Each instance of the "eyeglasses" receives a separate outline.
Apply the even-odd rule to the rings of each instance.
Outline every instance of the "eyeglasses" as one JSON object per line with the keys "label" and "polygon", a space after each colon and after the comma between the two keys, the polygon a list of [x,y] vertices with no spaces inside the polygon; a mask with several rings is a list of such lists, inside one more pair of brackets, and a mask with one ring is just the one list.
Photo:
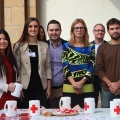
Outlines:
{"label": "eyeglasses", "polygon": [[98,29],[93,31],[100,32],[105,32],[105,30],[102,30]]}
{"label": "eyeglasses", "polygon": [[74,27],[75,30],[84,30],[86,28],[82,27]]}

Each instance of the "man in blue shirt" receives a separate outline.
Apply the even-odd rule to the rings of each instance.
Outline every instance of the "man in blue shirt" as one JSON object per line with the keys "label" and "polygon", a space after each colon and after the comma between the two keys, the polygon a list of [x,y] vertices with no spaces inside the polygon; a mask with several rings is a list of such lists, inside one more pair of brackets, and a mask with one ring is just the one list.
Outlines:
{"label": "man in blue shirt", "polygon": [[59,101],[60,99],[63,95],[63,91],[62,87],[63,89],[64,76],[62,64],[62,47],[65,42],[68,42],[66,41],[61,38],[60,39],[61,31],[62,31],[61,28],[61,24],[56,20],[52,20],[48,23],[47,28],[48,35],[50,39],[49,38],[48,43],[50,50],[51,61],[52,75],[51,86],[52,86],[51,90],[50,105],[51,108],[59,108]]}

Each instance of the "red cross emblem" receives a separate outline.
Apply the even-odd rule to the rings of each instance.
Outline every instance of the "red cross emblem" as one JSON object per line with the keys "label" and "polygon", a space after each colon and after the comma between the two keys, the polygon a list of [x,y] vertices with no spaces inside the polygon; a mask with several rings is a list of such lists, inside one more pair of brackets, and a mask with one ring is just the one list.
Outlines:
{"label": "red cross emblem", "polygon": [[89,109],[89,104],[88,106],[86,102],[84,104],[84,108],[87,112],[88,107]]}
{"label": "red cross emblem", "polygon": [[117,114],[117,115],[120,114],[120,107],[119,106],[115,106],[117,107],[114,109],[114,112],[118,113]]}
{"label": "red cross emblem", "polygon": [[34,105],[33,104],[31,108],[30,106],[30,109],[32,112],[33,113],[37,112],[35,111],[38,110],[38,109],[39,108]]}
{"label": "red cross emblem", "polygon": [[17,105],[14,110],[17,111]]}
{"label": "red cross emblem", "polygon": [[13,105],[11,105],[10,107],[12,110]]}

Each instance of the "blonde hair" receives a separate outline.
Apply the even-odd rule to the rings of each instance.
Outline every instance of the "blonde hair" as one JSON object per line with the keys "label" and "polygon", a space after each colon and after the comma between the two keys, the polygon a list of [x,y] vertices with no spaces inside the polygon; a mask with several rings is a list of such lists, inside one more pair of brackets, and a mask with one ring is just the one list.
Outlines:
{"label": "blonde hair", "polygon": [[71,27],[70,33],[71,37],[70,36],[69,43],[72,45],[74,45],[75,41],[75,36],[73,32],[74,28],[74,26],[78,23],[82,23],[83,24],[85,29],[85,33],[83,37],[83,42],[85,46],[88,46],[89,44],[89,37],[87,27],[84,21],[85,20],[79,19],[75,19],[72,24]]}

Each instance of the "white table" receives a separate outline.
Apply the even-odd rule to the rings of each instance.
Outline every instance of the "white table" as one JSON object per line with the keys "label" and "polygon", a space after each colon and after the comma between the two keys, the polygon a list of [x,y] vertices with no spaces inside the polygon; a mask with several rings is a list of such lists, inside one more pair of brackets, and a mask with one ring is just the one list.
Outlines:
{"label": "white table", "polygon": [[[93,114],[85,114],[83,110],[82,109],[82,113],[81,111],[78,115],[72,116],[57,116],[45,117],[42,115],[41,115],[37,117],[32,117],[28,119],[25,119],[25,117],[20,118],[19,115],[18,116],[17,118],[12,118],[8,120],[120,120],[120,118],[114,118],[110,117],[110,109],[108,108],[97,108],[96,110],[95,108],[95,113]],[[21,113],[28,113],[28,111],[26,110],[22,110],[18,109],[17,112],[19,114]],[[3,110],[1,110],[0,113],[1,115],[3,112]],[[3,119],[1,120],[5,120],[7,119]]]}

